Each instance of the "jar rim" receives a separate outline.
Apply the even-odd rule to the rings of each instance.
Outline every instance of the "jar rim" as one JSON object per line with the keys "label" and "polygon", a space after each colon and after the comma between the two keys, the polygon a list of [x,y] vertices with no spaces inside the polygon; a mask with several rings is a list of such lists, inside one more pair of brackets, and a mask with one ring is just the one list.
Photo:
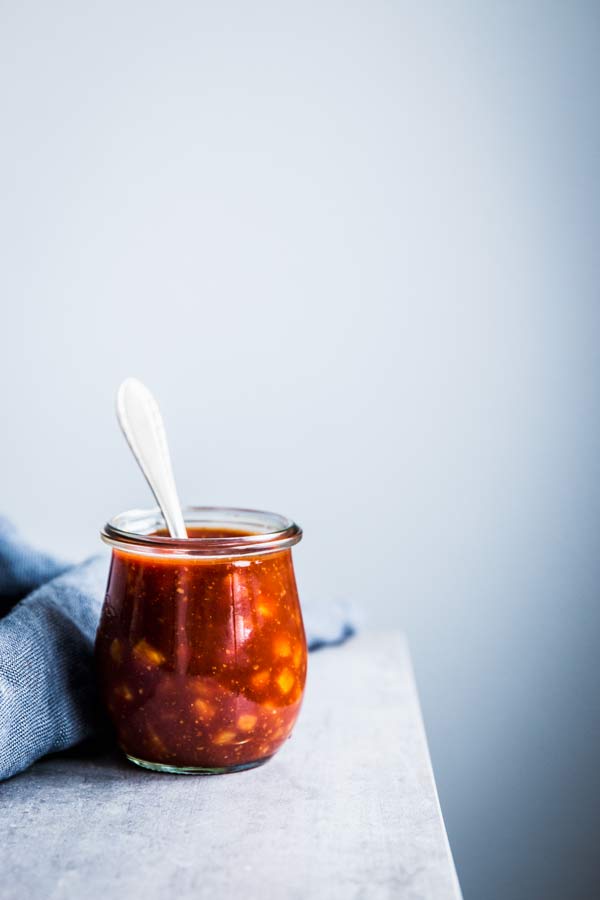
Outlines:
{"label": "jar rim", "polygon": [[237,528],[250,533],[243,535],[194,537],[185,539],[155,534],[157,530],[167,528],[159,506],[148,509],[134,509],[118,514],[109,520],[100,533],[101,539],[113,549],[146,556],[197,557],[235,557],[276,552],[291,547],[302,539],[302,530],[293,520],[278,514],[259,510],[229,507],[205,506],[186,506],[182,510],[186,527],[206,527]]}

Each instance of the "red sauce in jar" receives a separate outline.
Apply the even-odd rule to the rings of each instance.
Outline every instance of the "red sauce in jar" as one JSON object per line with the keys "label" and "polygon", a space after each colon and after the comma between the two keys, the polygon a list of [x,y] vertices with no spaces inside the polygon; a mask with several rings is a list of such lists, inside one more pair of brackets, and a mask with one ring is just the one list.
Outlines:
{"label": "red sauce in jar", "polygon": [[[113,549],[107,592],[96,642],[96,658],[102,695],[115,727],[120,745],[134,761],[176,769],[227,771],[250,767],[270,758],[290,735],[299,712],[306,676],[307,650],[290,549],[252,555],[203,558],[159,555]],[[247,536],[253,532],[221,528],[188,528],[189,538]]]}

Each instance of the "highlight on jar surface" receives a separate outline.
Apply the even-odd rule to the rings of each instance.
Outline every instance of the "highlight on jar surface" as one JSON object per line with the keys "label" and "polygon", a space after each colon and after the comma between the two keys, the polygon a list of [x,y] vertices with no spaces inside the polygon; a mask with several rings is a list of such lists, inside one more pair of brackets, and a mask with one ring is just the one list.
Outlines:
{"label": "highlight on jar surface", "polygon": [[158,771],[217,774],[251,768],[267,761],[290,736],[300,710],[306,677],[307,649],[290,548],[302,538],[301,528],[282,516],[256,511],[200,507],[184,510],[188,539],[169,538],[158,510],[127,512],[111,520],[102,531],[103,540],[113,548],[106,596],[96,640],[96,660],[101,694],[121,747],[132,762]]}

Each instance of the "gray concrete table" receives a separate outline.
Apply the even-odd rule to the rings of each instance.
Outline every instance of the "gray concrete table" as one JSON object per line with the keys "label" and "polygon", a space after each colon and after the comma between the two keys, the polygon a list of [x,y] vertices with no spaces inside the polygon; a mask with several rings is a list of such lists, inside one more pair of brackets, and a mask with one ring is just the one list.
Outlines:
{"label": "gray concrete table", "polygon": [[400,898],[404,900],[444,900],[461,896],[439,807],[407,648],[401,634],[369,634],[354,639],[341,648],[322,650],[312,655],[305,703],[294,736],[270,763],[250,772],[218,777],[160,775],[139,770],[114,755],[49,758],[0,786],[0,898],[6,900],[76,900],[225,898],[305,900],[309,898]]}

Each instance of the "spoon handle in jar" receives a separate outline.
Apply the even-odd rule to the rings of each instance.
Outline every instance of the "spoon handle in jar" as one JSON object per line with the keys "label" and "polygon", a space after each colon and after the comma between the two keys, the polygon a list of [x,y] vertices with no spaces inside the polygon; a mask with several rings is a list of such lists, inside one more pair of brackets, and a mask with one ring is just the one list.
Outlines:
{"label": "spoon handle in jar", "polygon": [[117,393],[117,416],[121,427],[131,449],[152,491],[161,510],[171,537],[180,538],[188,537],[176,488],[164,425],[158,404],[149,389],[136,378],[127,378],[120,386]]}

